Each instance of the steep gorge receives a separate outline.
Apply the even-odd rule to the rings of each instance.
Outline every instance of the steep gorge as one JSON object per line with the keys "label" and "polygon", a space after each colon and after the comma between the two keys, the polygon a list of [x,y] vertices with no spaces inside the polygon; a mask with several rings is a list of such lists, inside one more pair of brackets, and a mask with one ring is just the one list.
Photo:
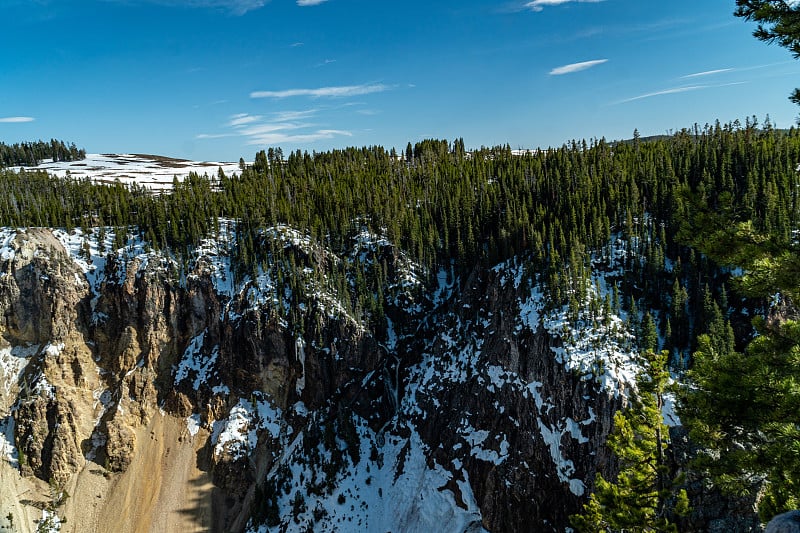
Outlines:
{"label": "steep gorge", "polygon": [[[548,308],[535,274],[521,257],[491,268],[477,266],[463,279],[442,268],[436,284],[425,284],[421,270],[382,237],[364,233],[354,236],[350,253],[338,256],[310,238],[283,226],[269,234],[292,258],[293,270],[274,262],[235,282],[228,257],[230,238],[205,241],[187,266],[129,236],[127,248],[111,250],[109,237],[46,229],[4,230],[0,264],[2,419],[4,461],[0,465],[0,525],[22,531],[36,530],[36,520],[60,521],[60,531],[255,531],[312,530],[427,531],[444,527],[452,531],[563,531],[593,486],[596,471],[610,477],[616,466],[604,443],[636,372],[636,359],[621,317],[609,316],[601,327],[584,316],[572,321],[564,310]],[[360,323],[347,312],[348,304],[327,282],[326,274],[337,264],[356,275],[382,264],[385,319],[378,325]],[[592,290],[601,291],[607,279],[599,269]],[[743,532],[758,522],[744,510]],[[695,525],[700,531],[722,516],[714,515]]]}

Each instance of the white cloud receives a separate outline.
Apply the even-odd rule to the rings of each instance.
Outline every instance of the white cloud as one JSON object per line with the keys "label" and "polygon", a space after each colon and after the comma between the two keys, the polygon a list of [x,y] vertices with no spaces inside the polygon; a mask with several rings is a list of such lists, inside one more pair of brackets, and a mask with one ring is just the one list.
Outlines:
{"label": "white cloud", "polygon": [[719,69],[711,70],[689,74],[681,77],[681,79],[687,79],[708,76],[728,72],[735,70],[732,68],[725,68],[723,69]]}
{"label": "white cloud", "polygon": [[318,113],[320,109],[310,109],[306,110],[292,110],[275,112],[268,118],[258,115],[253,115],[246,113],[241,113],[231,116],[225,125],[233,131],[227,133],[211,134],[204,133],[197,135],[195,139],[215,139],[229,137],[243,137],[248,145],[308,144],[321,140],[344,136],[352,136],[351,132],[343,129],[325,128],[307,121]]}
{"label": "white cloud", "polygon": [[598,60],[593,60],[575,63],[553,68],[548,74],[554,76],[575,73],[607,62],[609,59],[596,59]]}
{"label": "white cloud", "polygon": [[273,121],[278,122],[283,122],[301,120],[310,118],[314,116],[318,111],[317,109],[308,109],[310,110],[294,111],[282,111],[273,113]]}
{"label": "white cloud", "polygon": [[[145,3],[156,4],[171,7],[204,8],[213,8],[226,10],[236,15],[242,15],[250,11],[258,9],[264,6],[270,0],[139,0],[139,3]],[[131,0],[105,0],[118,3],[131,3]]]}
{"label": "white cloud", "polygon": [[32,117],[20,116],[14,116],[12,117],[4,117],[0,118],[0,123],[25,123],[32,122],[36,119]]}
{"label": "white cloud", "polygon": [[[742,72],[762,69],[789,64],[794,64],[794,61],[781,61],[783,62],[772,63],[742,67],[726,68],[703,71],[685,75],[680,77],[679,79],[690,79],[716,75],[717,74],[721,74],[733,72]],[[795,0],[799,3],[800,3],[800,0]]]}
{"label": "white cloud", "polygon": [[688,86],[666,89],[650,93],[646,93],[641,95],[626,99],[620,102],[623,103],[657,96],[681,93],[708,88],[708,85],[696,85],[694,86]]}
{"label": "white cloud", "polygon": [[255,91],[250,94],[250,98],[286,98],[300,96],[306,96],[314,98],[329,97],[344,97],[357,96],[386,91],[391,88],[383,84],[362,84],[364,85],[324,87],[313,89],[293,89],[278,91]]}
{"label": "white cloud", "polygon": [[233,137],[237,135],[233,133],[227,133],[225,134],[199,134],[194,137],[197,139],[217,139],[222,138]]}
{"label": "white cloud", "polygon": [[577,3],[598,3],[605,0],[534,0],[524,4],[524,7],[530,10],[538,12],[543,10],[544,7],[551,6],[555,6],[574,2]]}
{"label": "white cloud", "polygon": [[281,133],[267,133],[250,137],[246,143],[250,145],[264,145],[295,144],[312,143],[320,140],[329,139],[339,136],[344,136],[351,137],[352,133],[346,130],[326,129],[322,129],[306,133],[291,134]]}
{"label": "white cloud", "polygon": [[328,0],[297,0],[297,5],[300,6],[313,6],[321,4],[327,1]]}
{"label": "white cloud", "polygon": [[234,127],[244,125],[259,121],[263,117],[255,115],[250,115],[245,113],[241,113],[232,116],[228,125]]}
{"label": "white cloud", "polygon": [[704,89],[725,87],[746,84],[745,80],[740,82],[736,82],[721,84],[709,84],[685,86],[666,89],[654,92],[644,94],[622,100],[616,103],[626,103],[638,100],[665,95],[676,94]]}
{"label": "white cloud", "polygon": [[279,123],[264,123],[250,126],[240,129],[240,135],[251,137],[261,136],[268,134],[272,134],[277,132],[298,130],[306,128],[310,126],[309,124],[283,122]]}

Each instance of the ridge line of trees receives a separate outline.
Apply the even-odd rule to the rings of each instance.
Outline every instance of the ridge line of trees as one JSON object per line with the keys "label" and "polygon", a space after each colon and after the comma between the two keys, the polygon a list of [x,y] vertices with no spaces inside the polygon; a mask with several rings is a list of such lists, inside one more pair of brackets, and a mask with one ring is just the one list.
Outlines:
{"label": "ridge line of trees", "polygon": [[0,168],[5,167],[19,166],[34,167],[46,159],[51,159],[56,162],[63,161],[75,161],[85,159],[86,153],[84,149],[78,149],[74,143],[67,144],[60,140],[52,139],[48,142],[43,141],[16,143],[11,145],[0,143]]}

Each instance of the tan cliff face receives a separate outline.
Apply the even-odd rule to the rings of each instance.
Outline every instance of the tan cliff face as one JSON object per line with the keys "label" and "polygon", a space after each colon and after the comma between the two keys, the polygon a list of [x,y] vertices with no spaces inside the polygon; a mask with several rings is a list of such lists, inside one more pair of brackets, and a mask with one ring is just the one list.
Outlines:
{"label": "tan cliff face", "polygon": [[[82,517],[80,525],[68,519],[62,527],[76,531],[171,531],[148,514],[157,508],[163,517],[195,506],[191,498],[203,500],[200,507],[219,511],[197,510],[197,517],[183,516],[174,531],[184,531],[194,519],[197,530],[228,530],[234,521],[242,529],[249,509],[241,504],[252,488],[256,470],[270,467],[270,461],[241,455],[209,443],[215,422],[225,419],[241,397],[253,391],[263,391],[282,410],[301,398],[312,408],[323,405],[331,393],[361,367],[374,363],[375,342],[350,323],[322,325],[341,345],[335,369],[311,352],[303,368],[297,364],[295,341],[275,314],[253,307],[244,297],[229,299],[218,294],[198,263],[198,270],[183,286],[171,278],[176,265],[160,256],[107,259],[103,267],[105,280],[93,292],[83,270],[49,229],[31,229],[18,231],[7,244],[0,282],[0,342],[12,349],[26,349],[31,353],[19,381],[3,398],[4,413],[12,409],[20,479],[15,482],[19,494],[4,493],[3,510],[16,498],[17,529],[32,529],[40,508],[50,506],[51,494],[48,484],[71,493],[63,512]],[[175,383],[174,372],[185,349],[199,335],[203,335],[202,351],[214,346],[219,353],[213,370],[215,391],[209,381]],[[207,494],[189,490],[167,477],[177,469],[183,482],[205,487]],[[300,392],[293,384],[301,372],[310,385]],[[235,322],[224,318],[224,306],[238,310]],[[185,419],[194,413],[199,427],[189,430]],[[10,476],[11,463],[3,462],[4,476]],[[109,506],[123,505],[119,515]],[[36,494],[26,501],[20,494]],[[89,504],[93,512],[80,508]]]}
{"label": "tan cliff face", "polygon": [[[50,230],[34,229],[18,232],[7,248],[0,285],[0,309],[4,318],[0,328],[1,342],[12,348],[26,349],[31,353],[20,379],[3,399],[6,411],[16,402],[14,439],[18,450],[19,472],[24,476],[13,484],[19,494],[5,494],[12,500],[17,499],[15,529],[33,529],[34,520],[42,518],[38,508],[50,506],[51,486],[68,490],[67,513],[83,519],[63,525],[69,530],[124,531],[147,530],[148,510],[154,508],[152,490],[158,491],[162,473],[160,453],[167,453],[160,431],[179,435],[181,430],[163,428],[185,425],[176,420],[164,422],[159,406],[159,387],[168,381],[182,333],[169,311],[178,297],[159,267],[140,269],[137,258],[128,263],[121,279],[114,279],[114,265],[109,265],[109,279],[91,308],[93,293],[81,269]],[[133,469],[146,483],[126,483],[124,490],[119,489],[122,475]],[[205,306],[195,304],[192,319],[204,319]],[[182,503],[183,488],[172,491],[167,499]],[[119,504],[119,494],[124,494],[125,504],[120,515],[110,506]],[[166,437],[179,449],[192,450],[192,444],[181,446],[179,439]],[[194,453],[190,465],[198,476]],[[83,508],[88,505],[93,510],[89,517]],[[158,377],[166,369],[166,378]],[[3,478],[13,478],[8,471]]]}
{"label": "tan cliff face", "polygon": [[10,347],[38,348],[37,363],[26,369],[19,392],[20,406],[18,411],[17,444],[27,460],[21,467],[23,473],[59,483],[66,481],[79,467],[82,457],[80,451],[82,435],[91,431],[91,409],[86,409],[86,404],[91,405],[91,388],[97,381],[90,349],[86,342],[86,330],[80,327],[81,306],[88,293],[88,287],[61,244],[47,230],[31,230],[26,233],[17,235],[12,246],[15,251],[13,259],[7,260],[0,286],[0,308],[5,319],[0,334],[3,343]]}

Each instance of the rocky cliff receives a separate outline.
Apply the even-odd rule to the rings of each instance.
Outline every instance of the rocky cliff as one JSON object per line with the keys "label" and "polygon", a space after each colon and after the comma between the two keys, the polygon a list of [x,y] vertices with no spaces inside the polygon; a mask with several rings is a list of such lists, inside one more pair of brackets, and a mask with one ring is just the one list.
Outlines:
{"label": "rocky cliff", "polygon": [[[127,247],[112,251],[109,231],[5,230],[0,237],[0,338],[0,443],[3,453],[0,525],[14,530],[109,531],[434,531],[563,531],[591,489],[597,471],[611,477],[616,466],[604,444],[616,411],[635,382],[636,358],[623,316],[598,316],[589,305],[577,312],[551,307],[530,265],[522,259],[456,276],[450,267],[431,277],[380,236],[362,232],[353,237],[350,249],[338,254],[284,226],[265,232],[263,246],[280,254],[267,255],[259,271],[235,278],[231,268],[232,234],[224,225],[218,238],[205,241],[186,262],[152,250],[130,235]],[[613,283],[613,269],[602,264],[588,289],[587,301],[600,298]],[[380,297],[380,305],[365,313],[351,289],[363,284]],[[692,527],[702,529],[718,516],[706,516]],[[753,518],[736,527],[749,531]]]}

